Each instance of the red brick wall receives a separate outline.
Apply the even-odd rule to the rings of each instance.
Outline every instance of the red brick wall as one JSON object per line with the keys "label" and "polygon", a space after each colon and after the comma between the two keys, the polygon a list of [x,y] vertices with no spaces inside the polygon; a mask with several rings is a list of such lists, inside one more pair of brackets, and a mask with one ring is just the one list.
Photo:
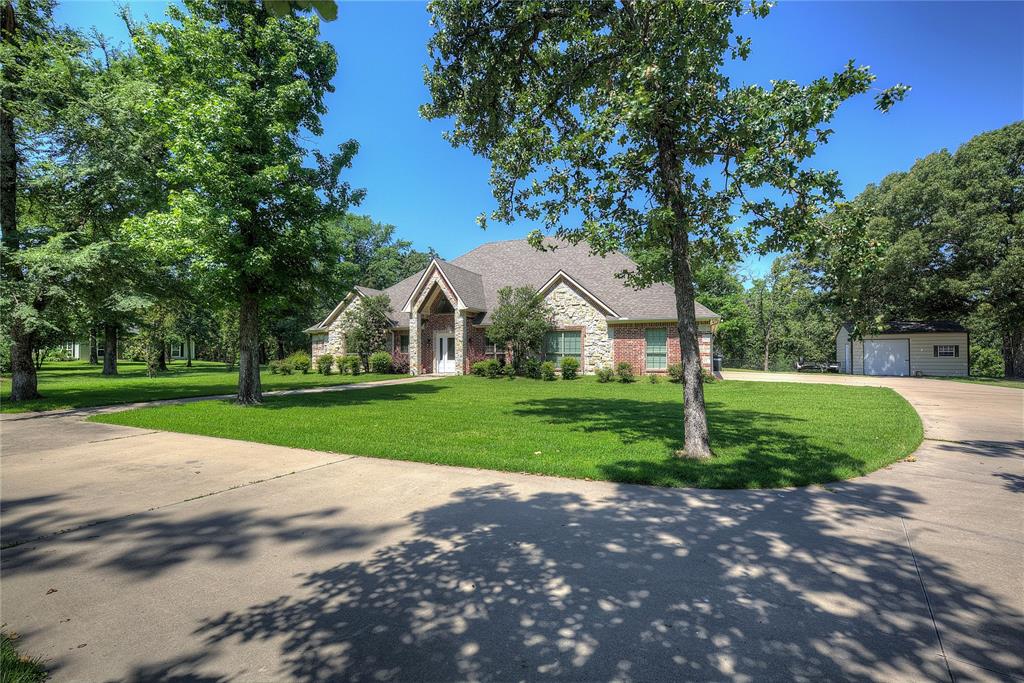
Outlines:
{"label": "red brick wall", "polygon": [[464,373],[469,374],[473,363],[484,359],[486,336],[485,329],[468,325],[468,342],[464,354]]}
{"label": "red brick wall", "polygon": [[[650,328],[667,329],[668,349],[667,364],[681,363],[681,351],[677,326],[671,324],[657,323],[634,323],[636,324],[610,326],[613,336],[613,354],[615,366],[622,361],[630,363],[635,373],[642,374],[646,372],[646,348],[645,329]],[[698,332],[698,339],[702,364],[708,373],[712,372],[712,334],[707,332]],[[651,371],[657,373],[663,371]]]}
{"label": "red brick wall", "polygon": [[454,314],[450,313],[443,314],[439,313],[429,314],[427,322],[421,325],[420,342],[419,350],[421,373],[434,373],[433,363],[434,359],[434,333],[438,331],[450,333],[454,333]]}

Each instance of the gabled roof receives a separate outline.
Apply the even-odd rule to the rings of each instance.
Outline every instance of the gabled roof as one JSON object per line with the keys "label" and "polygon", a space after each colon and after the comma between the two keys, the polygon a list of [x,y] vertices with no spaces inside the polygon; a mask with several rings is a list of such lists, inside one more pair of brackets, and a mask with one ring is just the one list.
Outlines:
{"label": "gabled roof", "polygon": [[[625,255],[614,251],[602,257],[591,253],[585,241],[575,245],[563,240],[548,238],[543,243],[550,250],[538,251],[524,239],[487,243],[451,261],[435,259],[423,270],[384,290],[390,299],[397,328],[408,326],[408,308],[434,269],[438,270],[458,298],[462,308],[479,313],[471,318],[474,324],[488,325],[497,300],[497,291],[506,286],[527,286],[540,290],[567,281],[608,317],[609,321],[670,321],[676,319],[675,294],[670,284],[656,283],[639,291],[634,289],[618,274],[636,270],[636,264]],[[720,316],[696,302],[695,313],[698,320],[717,320]],[[319,327],[329,325],[334,318],[330,316]],[[359,288],[365,293],[378,291]]]}

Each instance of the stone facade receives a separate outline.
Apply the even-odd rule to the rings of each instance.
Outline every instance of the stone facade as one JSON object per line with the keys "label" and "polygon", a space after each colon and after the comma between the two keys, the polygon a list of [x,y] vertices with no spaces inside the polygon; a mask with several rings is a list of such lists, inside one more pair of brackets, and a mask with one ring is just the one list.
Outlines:
{"label": "stone facade", "polygon": [[331,324],[318,352],[315,345],[313,358],[323,354],[330,354],[336,356],[347,354],[346,341],[346,335],[353,325],[353,319],[361,306],[361,299],[357,296],[338,316]]}
{"label": "stone facade", "polygon": [[593,373],[598,367],[611,366],[613,359],[613,349],[608,330],[608,324],[605,314],[598,310],[568,283],[562,282],[557,285],[544,297],[551,313],[551,320],[555,330],[581,330],[582,363],[580,373]]}
{"label": "stone facade", "polygon": [[[623,362],[629,363],[637,374],[647,373],[646,366],[646,329],[659,328],[667,330],[667,365],[681,363],[681,350],[677,325],[673,323],[631,323],[620,325],[612,325],[611,330],[614,353],[613,365]],[[712,334],[710,325],[701,322],[698,326],[698,341],[701,357],[701,363],[707,372],[712,372]],[[667,372],[664,370],[650,370],[654,374]]]}

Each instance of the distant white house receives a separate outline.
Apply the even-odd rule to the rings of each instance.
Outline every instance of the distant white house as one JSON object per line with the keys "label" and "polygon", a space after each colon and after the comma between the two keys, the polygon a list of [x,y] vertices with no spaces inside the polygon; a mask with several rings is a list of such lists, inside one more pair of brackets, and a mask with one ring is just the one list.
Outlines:
{"label": "distant white house", "polygon": [[[90,343],[88,339],[82,340],[65,341],[61,346],[71,359],[77,360],[89,358]],[[181,342],[174,342],[170,344],[170,348],[171,352],[170,356],[172,360],[182,360],[195,359],[195,340],[189,342],[187,350],[185,344]],[[102,339],[98,339],[97,357],[102,359],[104,356],[104,345]]]}
{"label": "distant white house", "polygon": [[889,321],[876,333],[853,339],[851,323],[845,323],[836,334],[836,359],[841,372],[851,374],[893,376],[969,376],[969,332],[955,321]]}

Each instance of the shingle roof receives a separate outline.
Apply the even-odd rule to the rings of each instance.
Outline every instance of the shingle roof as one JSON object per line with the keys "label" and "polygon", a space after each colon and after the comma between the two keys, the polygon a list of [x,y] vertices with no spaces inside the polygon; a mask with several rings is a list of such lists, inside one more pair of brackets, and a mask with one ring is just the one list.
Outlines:
{"label": "shingle roof", "polygon": [[[966,333],[967,329],[958,323],[950,320],[934,320],[930,321],[889,321],[882,323],[880,330],[873,334],[906,334],[943,332],[960,333]],[[848,329],[852,329],[852,323],[848,322],[843,324]]]}
{"label": "shingle roof", "polygon": [[[485,313],[473,321],[478,324],[489,324],[490,312],[496,306],[498,289],[507,286],[527,286],[539,288],[561,270],[609,307],[623,320],[676,320],[674,289],[669,284],[657,283],[641,290],[633,290],[617,273],[635,270],[636,264],[622,253],[612,252],[603,257],[591,254],[587,243],[573,245],[565,241],[548,238],[544,243],[555,248],[549,251],[538,251],[524,239],[487,243],[451,261],[436,260],[438,265],[467,307]],[[423,274],[421,271],[385,290],[402,328],[407,324],[402,310]],[[698,319],[712,319],[720,316],[696,302],[695,312]]]}

